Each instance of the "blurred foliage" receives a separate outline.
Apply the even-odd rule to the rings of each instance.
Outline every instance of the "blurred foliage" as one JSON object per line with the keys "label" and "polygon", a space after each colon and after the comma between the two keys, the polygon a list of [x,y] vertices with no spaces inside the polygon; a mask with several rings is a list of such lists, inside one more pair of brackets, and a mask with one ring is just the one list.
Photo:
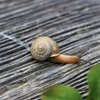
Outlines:
{"label": "blurred foliage", "polygon": [[[81,96],[77,90],[69,86],[57,85],[55,85],[51,87],[44,91],[42,95],[42,100],[83,100]],[[100,100],[100,77],[99,79],[100,75],[100,64],[96,64],[98,65],[93,66],[90,70],[87,76],[89,88],[89,94],[86,100]]]}

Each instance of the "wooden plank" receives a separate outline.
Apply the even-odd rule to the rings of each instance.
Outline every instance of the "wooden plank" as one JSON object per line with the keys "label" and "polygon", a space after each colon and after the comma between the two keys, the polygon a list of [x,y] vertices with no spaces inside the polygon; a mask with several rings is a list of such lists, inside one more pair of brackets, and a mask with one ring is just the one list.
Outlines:
{"label": "wooden plank", "polygon": [[[79,90],[83,97],[87,97],[87,88],[88,90],[86,76],[90,68],[95,64],[100,62],[100,1],[98,0],[61,0],[21,0],[0,0],[0,100],[39,100],[42,91],[46,88],[52,85],[60,83],[72,86]],[[91,64],[81,61],[79,66],[76,64],[61,64],[48,61],[40,62],[33,59],[31,55],[23,45],[20,45],[13,41],[6,38],[1,35],[1,33],[10,36],[14,37],[20,40],[26,44],[30,46],[33,40],[40,36],[49,36],[56,40],[59,46],[61,53],[66,54],[74,55],[78,55],[82,53],[86,48],[90,48],[84,54],[81,58],[92,63]]]}

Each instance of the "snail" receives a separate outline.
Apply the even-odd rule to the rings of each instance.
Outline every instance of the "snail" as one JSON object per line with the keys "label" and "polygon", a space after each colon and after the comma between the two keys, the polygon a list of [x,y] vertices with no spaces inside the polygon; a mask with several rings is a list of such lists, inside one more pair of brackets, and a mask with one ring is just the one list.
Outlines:
{"label": "snail", "polygon": [[45,37],[40,37],[33,41],[30,49],[32,55],[34,59],[41,61],[47,60],[47,59],[51,61],[62,63],[67,63],[71,64],[78,63],[80,60],[79,56],[72,56],[60,54],[59,48],[55,40],[47,36],[43,36]]}

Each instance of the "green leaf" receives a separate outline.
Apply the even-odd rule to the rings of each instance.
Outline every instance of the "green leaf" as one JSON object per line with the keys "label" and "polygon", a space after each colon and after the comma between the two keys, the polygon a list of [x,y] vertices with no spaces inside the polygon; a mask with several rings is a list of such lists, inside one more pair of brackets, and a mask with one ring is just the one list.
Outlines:
{"label": "green leaf", "polygon": [[100,100],[100,64],[95,65],[93,68],[92,67],[88,74],[87,78],[88,78],[89,92],[89,94],[87,98],[87,100]]}
{"label": "green leaf", "polygon": [[55,85],[51,87],[45,91],[42,95],[42,100],[82,100],[82,99],[79,93],[76,89],[73,88],[68,86],[59,85]]}

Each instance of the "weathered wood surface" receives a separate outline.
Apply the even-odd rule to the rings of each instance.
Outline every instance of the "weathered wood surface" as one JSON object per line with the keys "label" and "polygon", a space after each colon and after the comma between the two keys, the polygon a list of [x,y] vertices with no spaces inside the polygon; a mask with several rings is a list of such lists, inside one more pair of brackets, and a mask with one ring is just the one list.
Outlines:
{"label": "weathered wood surface", "polygon": [[22,46],[12,41],[1,36],[0,37],[0,100],[39,100],[40,98],[41,91],[42,91],[46,88],[54,84],[62,83],[63,84],[70,85],[78,89],[84,98],[85,97],[87,96],[87,88],[88,90],[86,77],[87,73],[92,66],[97,63],[100,63],[100,7],[100,0],[0,0],[0,32],[4,32],[5,34],[13,36],[19,39],[30,46],[33,40],[38,37],[41,36],[50,36],[55,39],[58,43],[61,53],[65,54],[76,55],[81,54],[82,51],[88,47],[90,47],[90,49],[86,51],[82,57],[82,59],[89,61],[93,64],[90,65],[89,63],[81,62],[79,66],[76,65],[78,64],[60,64],[47,61],[41,62],[34,60],[29,52]]}

